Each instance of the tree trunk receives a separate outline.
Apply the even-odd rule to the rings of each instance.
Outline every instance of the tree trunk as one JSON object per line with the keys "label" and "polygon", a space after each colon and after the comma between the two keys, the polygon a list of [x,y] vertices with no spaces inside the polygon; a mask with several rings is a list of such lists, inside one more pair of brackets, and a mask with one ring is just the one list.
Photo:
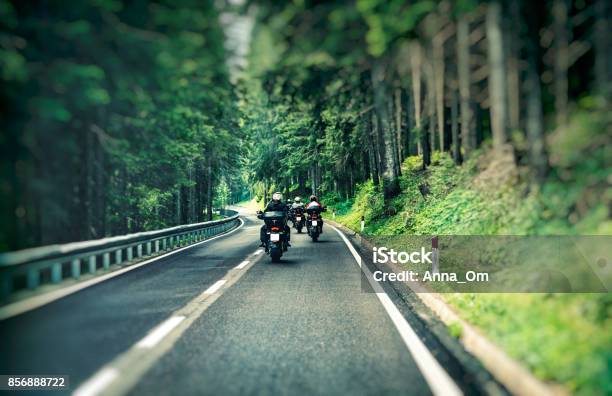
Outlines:
{"label": "tree trunk", "polygon": [[181,224],[181,187],[180,184],[177,188],[176,197],[176,224],[179,225]]}
{"label": "tree trunk", "polygon": [[568,67],[569,63],[568,58],[568,43],[569,39],[568,30],[568,13],[567,0],[554,0],[552,7],[552,12],[554,24],[553,28],[554,32],[554,95],[556,127],[563,130],[567,127],[568,117]]}
{"label": "tree trunk", "polygon": [[425,63],[426,87],[425,91],[426,103],[426,107],[428,118],[427,122],[429,139],[429,148],[432,153],[436,148],[436,135],[435,131],[437,119],[436,114],[435,84],[433,64],[430,60]]}
{"label": "tree trunk", "polygon": [[544,148],[544,129],[540,73],[539,63],[541,58],[541,54],[538,37],[539,37],[539,20],[536,7],[532,4],[527,6],[525,11],[528,28],[526,81],[525,85],[526,103],[526,123],[527,137],[529,148],[529,161],[531,166],[535,173],[536,179],[539,183],[543,182],[547,169],[547,161]]}
{"label": "tree trunk", "polygon": [[509,2],[509,18],[511,22],[508,31],[507,50],[508,58],[508,96],[509,118],[509,128],[514,131],[520,129],[520,82],[519,59],[521,50],[520,29],[520,1]]}
{"label": "tree trunk", "polygon": [[[401,161],[399,153],[399,145],[398,136],[395,124],[394,117],[394,104],[393,95],[389,92],[389,96],[385,95],[386,101],[388,105],[387,107],[388,111],[387,114],[389,118],[388,125],[389,130],[388,133],[392,144],[393,152],[392,151],[394,168],[393,171],[397,178],[401,174],[400,167]],[[386,89],[385,92],[388,92]]]}
{"label": "tree trunk", "polygon": [[458,114],[458,95],[456,89],[451,89],[451,130],[452,150],[454,162],[458,165],[462,163],[459,135]]}
{"label": "tree trunk", "polygon": [[368,129],[367,131],[368,147],[369,145],[368,152],[370,164],[371,176],[374,186],[379,186],[379,162],[377,156],[377,143],[375,131],[375,115],[373,114],[367,117]]}
{"label": "tree trunk", "polygon": [[406,96],[407,103],[406,108],[406,125],[405,148],[405,156],[409,156],[415,154],[414,146],[412,141],[413,137],[413,132],[415,128],[414,115],[414,103],[412,95],[413,94],[407,93]]}
{"label": "tree trunk", "polygon": [[473,120],[472,105],[470,87],[471,82],[470,59],[469,26],[466,16],[461,16],[458,21],[457,28],[457,60],[458,82],[460,97],[460,112],[461,140],[464,157],[467,158],[476,147],[476,142],[475,131],[473,127]]}
{"label": "tree trunk", "polygon": [[[422,128],[419,135],[420,139],[421,149],[422,147],[422,169],[426,169],[431,163],[431,151],[429,135],[427,128]],[[428,122],[435,122],[432,120],[428,120]]]}
{"label": "tree trunk", "polygon": [[499,0],[494,0],[489,3],[486,18],[486,30],[488,46],[489,74],[489,87],[491,126],[494,147],[498,148],[502,146],[506,143],[508,134],[507,109],[507,77],[505,63],[503,30],[502,27],[502,7]]}
{"label": "tree trunk", "polygon": [[612,95],[612,52],[610,44],[610,34],[612,14],[612,6],[608,0],[596,0],[594,5],[595,9],[594,43],[595,51],[595,76],[596,88],[602,100],[605,109],[609,103]]}
{"label": "tree trunk", "polygon": [[399,183],[397,171],[398,168],[396,151],[393,143],[394,138],[387,106],[386,107],[387,89],[385,79],[385,65],[381,59],[377,59],[374,63],[372,70],[372,85],[374,93],[374,103],[379,124],[379,135],[382,143],[382,173],[384,196],[388,198],[395,196],[399,190]]}
{"label": "tree trunk", "polygon": [[210,152],[207,157],[207,178],[206,182],[207,186],[206,202],[206,206],[207,220],[213,220],[213,212],[212,208],[213,204],[213,180],[212,157]]}
{"label": "tree trunk", "polygon": [[[414,113],[414,117],[415,127],[420,137],[423,133],[422,128],[422,121],[421,117],[422,107],[422,49],[419,43],[415,41],[413,41],[410,48],[411,76],[413,93]],[[422,153],[422,139],[417,139],[417,152],[420,156]]]}
{"label": "tree trunk", "polygon": [[401,87],[395,87],[395,122],[397,138],[398,154],[400,164],[403,159],[405,154],[403,148],[402,119],[402,108]]}
{"label": "tree trunk", "polygon": [[439,144],[439,148],[441,152],[444,152],[445,111],[444,104],[445,67],[444,58],[444,38],[438,33],[433,40],[433,80],[436,88],[432,87],[432,92],[435,92],[436,109]]}

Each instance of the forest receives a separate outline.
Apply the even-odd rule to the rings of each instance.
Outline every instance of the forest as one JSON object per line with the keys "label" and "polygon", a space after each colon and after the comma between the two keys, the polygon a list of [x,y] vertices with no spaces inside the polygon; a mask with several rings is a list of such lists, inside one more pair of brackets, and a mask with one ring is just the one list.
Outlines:
{"label": "forest", "polygon": [[11,250],[38,245],[90,239],[212,219],[218,189],[227,200],[229,189],[240,191],[243,182],[239,171],[243,134],[238,126],[235,95],[225,62],[224,35],[218,20],[218,12],[210,2],[188,1],[149,2],[87,1],[71,3],[69,8],[64,1],[9,2],[2,0],[0,4],[0,50],[2,87],[1,190],[0,206],[2,215],[0,250]]}
{"label": "forest", "polygon": [[[467,173],[470,168],[489,169],[481,182],[497,187],[510,186],[526,196],[550,191],[546,186],[558,186],[552,195],[534,199],[544,205],[580,185],[561,209],[553,206],[554,217],[570,219],[560,232],[568,232],[594,209],[601,224],[608,218],[610,157],[609,102],[610,93],[609,6],[605,1],[484,2],[470,1],[367,1],[323,3],[312,6],[272,2],[259,10],[263,22],[255,27],[250,65],[244,80],[245,131],[262,143],[249,152],[251,177],[260,182],[254,193],[265,198],[275,187],[290,195],[315,193],[324,196],[329,204],[351,205],[358,192],[371,185],[371,191],[381,191],[382,197],[368,197],[383,215],[412,210],[404,199],[392,200],[403,193],[421,192],[422,198],[436,194],[427,178],[440,165],[449,172]],[[402,188],[402,175],[420,178],[412,191]],[[446,190],[462,181],[448,179]],[[406,225],[399,232],[415,231]]]}
{"label": "forest", "polygon": [[[604,0],[554,0],[542,2],[417,1],[259,2],[220,5],[199,1],[145,2],[87,1],[66,8],[62,1],[1,3],[2,55],[2,215],[1,250],[13,250],[30,246],[102,237],[212,219],[212,208],[253,196],[266,201],[273,190],[281,190],[288,196],[317,194],[341,211],[351,206],[360,191],[378,191],[383,195],[364,197],[380,210],[367,217],[404,212],[402,177],[412,173],[420,178],[415,186],[423,198],[434,193],[427,169],[443,164],[450,173],[489,168],[488,176],[495,186],[510,185],[536,202],[546,221],[556,218],[568,220],[560,232],[568,232],[585,217],[592,223],[604,223],[609,213],[609,189],[610,5]],[[243,14],[257,22],[251,32],[247,65],[233,78],[228,67],[229,52],[220,15],[228,12]],[[405,225],[399,232],[415,230]]]}
{"label": "forest", "polygon": [[[327,216],[365,235],[610,235],[612,231],[611,35],[612,5],[608,0],[456,0],[223,1],[169,0],[144,1],[88,0],[67,3],[59,0],[0,1],[0,92],[2,128],[0,145],[0,252],[162,228],[214,219],[215,210],[247,199],[259,208],[278,190],[288,199],[316,194],[329,209]],[[554,381],[579,394],[608,394],[612,388],[610,364],[612,301],[610,294],[506,295],[457,293],[446,297],[461,314],[544,380]]]}

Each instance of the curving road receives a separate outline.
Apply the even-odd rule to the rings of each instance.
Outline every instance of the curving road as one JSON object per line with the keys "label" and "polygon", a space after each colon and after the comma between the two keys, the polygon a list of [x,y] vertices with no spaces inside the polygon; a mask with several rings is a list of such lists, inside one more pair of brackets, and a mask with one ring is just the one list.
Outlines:
{"label": "curving road", "polygon": [[171,255],[33,310],[0,322],[0,374],[66,374],[70,376],[71,390],[79,395],[126,394],[134,395],[303,394],[413,394],[417,395],[479,393],[456,368],[446,369],[446,352],[440,348],[403,300],[388,287],[378,294],[362,291],[362,272],[345,239],[329,225],[316,245],[305,235],[292,235],[292,247],[279,264],[273,264],[257,247],[260,221],[244,213],[243,226],[229,234]]}

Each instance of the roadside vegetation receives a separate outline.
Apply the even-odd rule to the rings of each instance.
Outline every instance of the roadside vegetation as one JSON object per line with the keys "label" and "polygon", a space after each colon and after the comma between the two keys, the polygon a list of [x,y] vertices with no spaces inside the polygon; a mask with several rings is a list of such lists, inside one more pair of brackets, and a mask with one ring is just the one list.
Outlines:
{"label": "roadside vegetation", "polygon": [[[592,143],[604,138],[609,115],[594,111],[587,120],[581,111],[571,118],[572,128],[551,135],[551,155],[558,161],[542,186],[529,185],[525,169],[519,166],[509,174],[505,168],[496,168],[503,158],[490,159],[495,151],[485,147],[459,168],[454,166],[451,157],[445,154],[434,155],[431,166],[425,171],[421,169],[418,157],[409,157],[404,161],[400,180],[402,192],[385,206],[382,192],[367,181],[359,187],[354,199],[343,200],[335,194],[327,195],[323,201],[336,213],[336,221],[360,232],[360,220],[363,215],[366,221],[365,236],[409,234],[444,235],[611,235],[612,225],[606,207],[601,203],[581,212],[576,212],[583,204],[581,200],[598,201],[597,197],[610,193],[605,183],[611,172],[607,147]],[[511,293],[443,293],[443,298],[453,306],[465,320],[475,325],[509,354],[525,364],[539,378],[560,383],[570,390],[583,395],[606,394],[612,389],[612,374],[609,362],[612,357],[612,300],[611,294]],[[423,197],[417,186],[429,185],[429,193]],[[460,335],[461,328],[450,328],[451,334]],[[483,185],[483,178],[492,179]],[[589,128],[589,139],[584,128]]]}

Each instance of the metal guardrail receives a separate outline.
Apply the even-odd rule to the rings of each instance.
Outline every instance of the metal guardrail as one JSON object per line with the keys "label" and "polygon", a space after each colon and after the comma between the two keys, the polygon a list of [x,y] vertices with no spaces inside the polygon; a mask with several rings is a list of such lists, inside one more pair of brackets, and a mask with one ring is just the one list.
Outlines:
{"label": "metal guardrail", "polygon": [[144,232],[87,241],[45,246],[0,254],[0,300],[5,299],[16,291],[24,289],[35,289],[42,284],[56,284],[67,278],[79,279],[84,272],[94,275],[99,269],[108,270],[111,265],[124,264],[140,258],[186,246],[211,238],[238,226],[240,222],[237,212],[228,210],[219,211],[228,217],[224,219],[173,227],[154,231]]}

